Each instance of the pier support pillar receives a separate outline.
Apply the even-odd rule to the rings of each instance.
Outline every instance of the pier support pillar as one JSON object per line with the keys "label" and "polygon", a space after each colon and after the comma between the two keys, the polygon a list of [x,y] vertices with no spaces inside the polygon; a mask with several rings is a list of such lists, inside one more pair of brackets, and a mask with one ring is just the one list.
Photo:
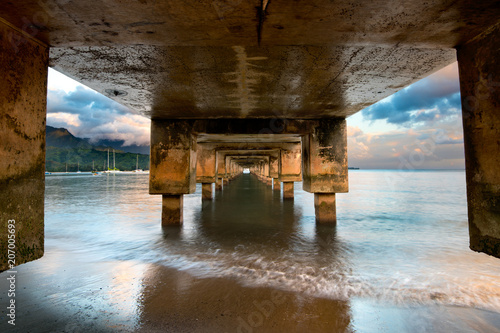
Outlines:
{"label": "pier support pillar", "polygon": [[314,201],[316,221],[317,223],[326,224],[336,224],[336,200],[335,193],[314,193]]}
{"label": "pier support pillar", "polygon": [[303,179],[303,189],[308,192],[315,194],[316,221],[323,223],[337,223],[331,219],[336,219],[335,206],[335,193],[341,193],[348,192],[347,138],[346,123],[345,119],[324,119],[319,121],[309,134],[302,137]]}
{"label": "pier support pillar", "polygon": [[44,252],[44,218],[45,162],[45,128],[48,66],[49,51],[47,46],[0,20],[0,188],[0,271],[8,270],[8,225],[15,226],[15,243],[16,247],[15,266],[42,257]]}
{"label": "pier support pillar", "polygon": [[500,26],[498,25],[488,32],[457,48],[457,54],[459,66],[464,136],[469,226],[470,248],[475,251],[482,252],[500,258],[500,174],[499,170],[500,160],[500,63],[497,58],[500,53]]}
{"label": "pier support pillar", "polygon": [[197,183],[207,184],[216,182],[217,160],[216,156],[216,152],[214,148],[206,144],[201,143],[197,145],[197,154],[196,158],[197,162],[196,173],[196,179]]}
{"label": "pier support pillar", "polygon": [[179,225],[183,224],[183,195],[162,195],[162,226]]}
{"label": "pier support pillar", "polygon": [[162,215],[162,225],[182,224],[182,194],[194,193],[196,189],[196,154],[197,150],[196,137],[193,133],[192,128],[193,121],[177,120],[153,120],[151,123],[151,151],[149,189],[150,194],[159,194],[163,195]]}
{"label": "pier support pillar", "polygon": [[202,186],[202,200],[212,200],[212,183],[203,183]]}
{"label": "pier support pillar", "polygon": [[280,182],[298,182],[302,181],[302,162],[301,143],[297,143],[295,144],[288,144],[286,149],[282,149],[280,153],[279,176]]}
{"label": "pier support pillar", "polygon": [[215,186],[216,190],[222,190],[223,185],[222,184],[222,178],[218,177],[217,176],[216,184]]}
{"label": "pier support pillar", "polygon": [[274,178],[273,181],[274,182],[273,185],[273,189],[276,191],[280,191],[281,189],[281,183],[278,178]]}
{"label": "pier support pillar", "polygon": [[294,182],[283,182],[283,199],[294,199]]}

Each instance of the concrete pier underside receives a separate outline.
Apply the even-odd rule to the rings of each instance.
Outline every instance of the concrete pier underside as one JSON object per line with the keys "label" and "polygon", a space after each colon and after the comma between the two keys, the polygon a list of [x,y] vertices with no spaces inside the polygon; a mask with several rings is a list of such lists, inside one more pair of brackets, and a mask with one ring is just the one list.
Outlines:
{"label": "concrete pier underside", "polygon": [[163,196],[164,222],[181,224],[182,220],[182,195],[194,192],[196,182],[203,183],[207,200],[209,184],[215,183],[217,189],[248,167],[266,182],[283,182],[283,198],[293,196],[293,182],[303,180],[305,190],[315,193],[318,222],[334,222],[335,194],[348,191],[345,118],[455,61],[458,50],[463,106],[471,248],[499,257],[500,236],[498,158],[499,154],[498,127],[498,31],[500,8],[494,0],[478,1],[346,1],[312,0],[300,4],[283,0],[221,1],[203,0],[194,2],[111,0],[84,2],[49,0],[17,0],[0,3],[0,56],[2,94],[0,105],[2,146],[1,191],[6,203],[1,209],[1,237],[6,240],[7,220],[17,216],[22,222],[17,239],[19,246],[26,249],[18,262],[35,259],[43,254],[43,173],[46,77],[48,65],[152,119],[150,193]]}

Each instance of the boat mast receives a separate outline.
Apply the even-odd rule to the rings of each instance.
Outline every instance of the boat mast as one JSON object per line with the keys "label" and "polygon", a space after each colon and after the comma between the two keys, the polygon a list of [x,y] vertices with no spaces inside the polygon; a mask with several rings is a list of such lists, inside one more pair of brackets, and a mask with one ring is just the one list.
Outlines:
{"label": "boat mast", "polygon": [[138,153],[137,155],[137,159],[136,166],[136,170],[140,169],[138,167]]}
{"label": "boat mast", "polygon": [[109,172],[109,147],[108,149],[107,164],[107,169]]}
{"label": "boat mast", "polygon": [[113,170],[115,170],[115,152],[113,148]]}

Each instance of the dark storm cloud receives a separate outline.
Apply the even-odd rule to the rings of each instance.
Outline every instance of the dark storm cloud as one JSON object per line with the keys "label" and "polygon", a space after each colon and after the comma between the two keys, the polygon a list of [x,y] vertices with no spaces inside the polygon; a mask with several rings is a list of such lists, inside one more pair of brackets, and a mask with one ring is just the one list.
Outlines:
{"label": "dark storm cloud", "polygon": [[49,90],[47,110],[50,113],[62,112],[76,114],[84,116],[91,114],[101,118],[106,118],[106,115],[113,114],[122,114],[132,113],[129,109],[97,92],[78,85],[75,90],[68,93],[61,90]]}
{"label": "dark storm cloud", "polygon": [[362,114],[365,119],[372,120],[384,119],[389,123],[403,125],[410,125],[418,122],[427,123],[432,123],[440,119],[444,116],[455,114],[461,109],[459,80],[455,63],[446,68],[444,72],[439,72],[424,79],[393,95],[389,98],[373,105],[363,110]]}

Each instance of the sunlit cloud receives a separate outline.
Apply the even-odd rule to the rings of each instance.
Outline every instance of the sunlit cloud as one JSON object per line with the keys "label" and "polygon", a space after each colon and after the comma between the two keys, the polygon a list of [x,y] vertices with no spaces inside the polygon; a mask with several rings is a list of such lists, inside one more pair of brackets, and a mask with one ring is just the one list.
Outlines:
{"label": "sunlit cloud", "polygon": [[52,126],[55,127],[66,127],[76,128],[80,126],[81,124],[80,119],[79,121],[78,115],[62,112],[55,112],[53,113],[47,114],[47,123]]}
{"label": "sunlit cloud", "polygon": [[349,165],[364,168],[377,168],[382,169],[391,168],[408,170],[425,168],[430,169],[464,168],[463,136],[456,136],[453,130],[447,128],[414,130],[410,129],[404,129],[382,133],[363,133],[356,129],[347,129],[352,133],[357,133],[353,136],[348,136]]}

